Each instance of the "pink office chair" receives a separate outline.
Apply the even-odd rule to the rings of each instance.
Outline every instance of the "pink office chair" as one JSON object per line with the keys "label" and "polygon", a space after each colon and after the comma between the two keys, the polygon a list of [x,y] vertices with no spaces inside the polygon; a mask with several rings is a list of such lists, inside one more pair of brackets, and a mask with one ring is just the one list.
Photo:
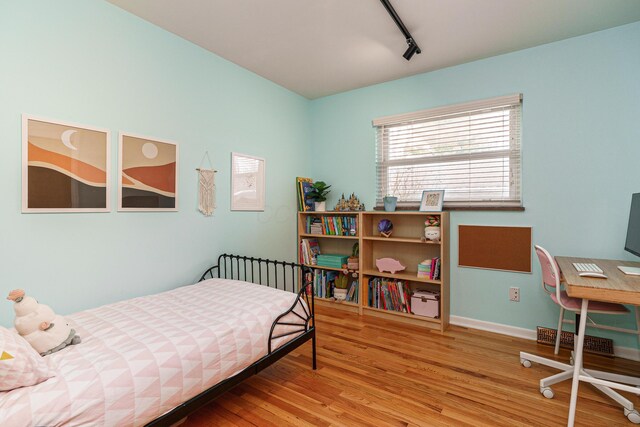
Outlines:
{"label": "pink office chair", "polygon": [[[559,354],[560,341],[563,323],[574,323],[564,319],[565,309],[575,313],[579,313],[581,309],[582,299],[570,297],[565,290],[561,289],[560,276],[559,268],[554,258],[543,248],[536,245],[535,248],[542,270],[542,285],[544,290],[556,304],[560,306],[560,311],[558,323],[554,354]],[[629,310],[623,305],[619,304],[594,301],[590,301],[588,308],[589,313],[606,314],[616,315],[619,314],[628,314]],[[621,330],[625,332],[637,333],[637,330]],[[588,326],[597,326],[592,320]],[[620,330],[618,327],[614,330]]]}
{"label": "pink office chair", "polygon": [[[580,314],[582,299],[570,297],[561,287],[560,270],[554,258],[543,248],[536,245],[535,249],[542,268],[542,285],[544,290],[556,304],[560,306],[560,314],[558,322],[558,329],[555,345],[555,355],[559,353],[560,338],[564,321],[565,310]],[[554,394],[550,386],[573,377],[573,366],[529,353],[520,352],[520,362],[525,367],[531,367],[531,361],[561,370],[562,372],[540,380],[540,392],[547,398],[553,398]],[[592,384],[601,391],[622,405],[626,416],[634,423],[640,423],[640,416],[631,402],[611,389],[603,386]],[[588,308],[589,313],[618,315],[619,314],[628,314],[629,310],[625,306],[620,304],[590,301]],[[584,370],[587,374],[597,378],[607,379],[633,385],[640,386],[640,379],[593,370]],[[638,330],[631,330],[597,325],[592,321],[586,326],[592,326],[624,332],[639,334]],[[636,321],[638,316],[636,311]]]}

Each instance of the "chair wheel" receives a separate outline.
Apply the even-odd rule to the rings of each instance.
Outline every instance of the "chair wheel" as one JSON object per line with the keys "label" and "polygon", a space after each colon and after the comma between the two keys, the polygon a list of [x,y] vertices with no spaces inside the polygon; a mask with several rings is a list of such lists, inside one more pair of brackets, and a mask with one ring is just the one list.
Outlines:
{"label": "chair wheel", "polygon": [[640,415],[637,410],[633,409],[634,410],[630,410],[624,409],[624,413],[626,417],[627,417],[629,421],[635,424],[640,424]]}
{"label": "chair wheel", "polygon": [[530,361],[526,359],[521,359],[520,361],[521,365],[525,367],[526,368],[530,368],[532,366],[531,361]]}
{"label": "chair wheel", "polygon": [[554,397],[554,393],[552,389],[549,387],[541,387],[540,390],[541,394],[546,398],[551,399]]}

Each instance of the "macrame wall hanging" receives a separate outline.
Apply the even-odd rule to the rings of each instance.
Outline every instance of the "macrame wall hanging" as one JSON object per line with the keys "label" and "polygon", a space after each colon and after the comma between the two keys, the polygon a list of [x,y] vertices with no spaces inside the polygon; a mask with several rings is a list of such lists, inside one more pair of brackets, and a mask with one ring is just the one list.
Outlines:
{"label": "macrame wall hanging", "polygon": [[[196,169],[198,171],[199,179],[198,204],[198,209],[206,216],[211,216],[216,206],[215,203],[215,176],[216,170],[214,170],[207,150],[200,163],[200,167]],[[206,158],[209,165],[209,169],[202,168],[202,166]]]}

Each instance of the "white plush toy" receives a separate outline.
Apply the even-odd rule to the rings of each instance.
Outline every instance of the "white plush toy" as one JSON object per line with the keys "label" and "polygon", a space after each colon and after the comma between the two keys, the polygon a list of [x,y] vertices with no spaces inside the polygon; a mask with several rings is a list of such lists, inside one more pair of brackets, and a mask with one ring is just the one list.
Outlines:
{"label": "white plush toy", "polygon": [[44,356],[60,350],[69,345],[77,344],[81,341],[80,337],[75,335],[75,332],[63,317],[55,314],[51,308],[46,305],[40,304],[33,298],[25,296],[25,291],[18,289],[10,292],[8,299],[15,302],[14,307],[16,315],[14,324],[16,329],[21,336],[26,339],[37,352]]}

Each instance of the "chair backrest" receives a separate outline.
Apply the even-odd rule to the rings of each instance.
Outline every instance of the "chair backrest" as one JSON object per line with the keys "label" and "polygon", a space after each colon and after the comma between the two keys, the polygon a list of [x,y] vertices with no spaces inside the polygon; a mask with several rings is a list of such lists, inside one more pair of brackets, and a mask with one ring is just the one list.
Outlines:
{"label": "chair backrest", "polygon": [[547,250],[535,244],[535,250],[539,260],[542,270],[543,287],[545,285],[554,288],[559,289],[560,283],[560,277],[559,268],[555,260],[549,253]]}

